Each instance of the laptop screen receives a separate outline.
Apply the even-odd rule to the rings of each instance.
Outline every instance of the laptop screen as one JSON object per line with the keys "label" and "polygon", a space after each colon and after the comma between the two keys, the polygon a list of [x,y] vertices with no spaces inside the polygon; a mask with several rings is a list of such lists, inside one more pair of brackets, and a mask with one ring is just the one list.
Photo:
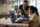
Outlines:
{"label": "laptop screen", "polygon": [[15,18],[15,13],[11,13],[11,18]]}

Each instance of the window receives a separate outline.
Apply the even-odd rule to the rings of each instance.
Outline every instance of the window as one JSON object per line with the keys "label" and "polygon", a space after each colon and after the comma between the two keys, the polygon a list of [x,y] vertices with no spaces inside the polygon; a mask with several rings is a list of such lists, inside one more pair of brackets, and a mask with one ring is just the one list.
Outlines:
{"label": "window", "polygon": [[30,6],[36,6],[36,0],[30,0]]}
{"label": "window", "polygon": [[37,0],[37,6],[39,14],[40,14],[40,0]]}

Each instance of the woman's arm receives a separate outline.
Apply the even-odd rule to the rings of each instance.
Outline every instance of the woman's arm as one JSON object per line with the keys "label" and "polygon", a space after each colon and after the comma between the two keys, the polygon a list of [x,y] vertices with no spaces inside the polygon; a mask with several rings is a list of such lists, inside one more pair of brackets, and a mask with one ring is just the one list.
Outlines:
{"label": "woman's arm", "polygon": [[29,19],[23,19],[23,21],[29,21]]}
{"label": "woman's arm", "polygon": [[25,21],[23,22],[28,24],[32,22],[32,20],[28,20],[30,21]]}
{"label": "woman's arm", "polygon": [[24,21],[24,23],[28,23],[35,22],[39,17],[35,14],[34,14],[30,17],[29,21]]}

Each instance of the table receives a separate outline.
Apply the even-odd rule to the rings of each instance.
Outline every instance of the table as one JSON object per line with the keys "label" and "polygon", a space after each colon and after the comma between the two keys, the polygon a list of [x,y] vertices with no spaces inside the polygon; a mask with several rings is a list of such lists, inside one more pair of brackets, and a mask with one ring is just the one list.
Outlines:
{"label": "table", "polygon": [[5,18],[1,18],[3,19],[0,19],[0,25],[6,25],[17,26],[25,26],[23,27],[27,26],[28,27],[29,25],[30,24],[18,23],[12,23],[9,17],[7,20]]}

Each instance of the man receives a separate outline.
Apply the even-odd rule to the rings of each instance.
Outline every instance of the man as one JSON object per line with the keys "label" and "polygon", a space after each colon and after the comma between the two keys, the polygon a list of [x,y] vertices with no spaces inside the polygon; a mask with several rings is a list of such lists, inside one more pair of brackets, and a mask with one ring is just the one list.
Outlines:
{"label": "man", "polygon": [[21,17],[22,15],[22,19],[24,14],[24,18],[28,19],[29,18],[28,15],[28,10],[29,6],[26,4],[28,4],[27,1],[23,1],[23,4],[19,6],[19,9],[18,9],[16,18],[16,20],[21,9],[21,13],[22,14]]}

